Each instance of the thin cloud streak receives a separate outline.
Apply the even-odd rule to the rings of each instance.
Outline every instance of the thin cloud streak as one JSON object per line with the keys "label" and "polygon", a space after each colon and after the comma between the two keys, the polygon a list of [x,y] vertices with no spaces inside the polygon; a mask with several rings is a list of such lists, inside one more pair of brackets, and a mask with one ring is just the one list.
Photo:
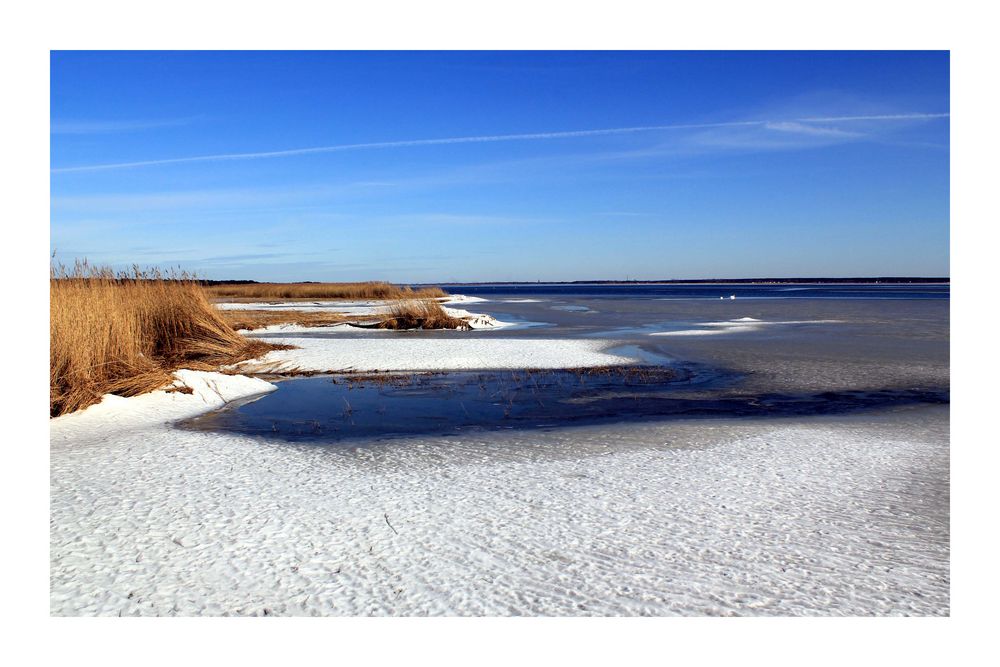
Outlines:
{"label": "thin cloud streak", "polygon": [[95,121],[53,120],[50,125],[50,134],[66,134],[83,135],[128,132],[188,125],[198,120],[199,116],[179,118],[143,120],[105,120]]}
{"label": "thin cloud streak", "polygon": [[456,144],[575,138],[676,130],[746,127],[769,127],[782,124],[875,121],[931,120],[949,117],[951,113],[905,113],[895,114],[800,118],[777,120],[754,120],[706,123],[693,123],[538,133],[476,136],[360,143],[271,151],[222,154],[57,168],[51,169],[50,173],[88,172],[187,163],[275,158],[358,150]]}
{"label": "thin cloud streak", "polygon": [[835,128],[816,126],[799,122],[792,122],[779,122],[766,125],[766,129],[782,132],[820,137],[851,138],[859,138],[865,136],[862,133]]}

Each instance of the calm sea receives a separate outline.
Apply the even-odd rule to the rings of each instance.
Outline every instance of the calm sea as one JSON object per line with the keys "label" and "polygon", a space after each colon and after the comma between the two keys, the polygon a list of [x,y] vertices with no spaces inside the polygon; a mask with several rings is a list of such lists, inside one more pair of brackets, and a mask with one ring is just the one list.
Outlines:
{"label": "calm sea", "polygon": [[554,296],[573,298],[664,299],[716,299],[729,297],[767,299],[949,299],[951,286],[947,284],[777,284],[773,285],[749,284],[711,284],[687,285],[665,284],[467,284],[456,283],[440,285],[450,293],[484,297],[499,295]]}

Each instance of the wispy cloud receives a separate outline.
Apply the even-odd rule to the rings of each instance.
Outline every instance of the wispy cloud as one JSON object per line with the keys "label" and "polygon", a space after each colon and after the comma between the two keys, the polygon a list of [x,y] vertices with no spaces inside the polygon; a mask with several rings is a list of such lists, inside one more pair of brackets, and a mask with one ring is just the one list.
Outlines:
{"label": "wispy cloud", "polygon": [[[51,173],[59,173],[123,169],[187,163],[265,159],[370,149],[398,148],[457,144],[566,139],[629,134],[676,130],[703,130],[723,128],[746,128],[761,127],[788,131],[797,127],[800,132],[816,123],[891,122],[939,119],[949,117],[950,113],[902,113],[894,114],[793,118],[772,120],[754,120],[702,123],[690,123],[519,134],[469,136],[432,139],[420,139],[346,144],[267,151],[219,154],[54,168]],[[822,132],[831,128],[811,128]]]}
{"label": "wispy cloud", "polygon": [[50,134],[80,135],[119,133],[188,125],[196,121],[199,117],[187,117],[183,118],[157,119],[83,120],[52,120],[50,124]]}
{"label": "wispy cloud", "polygon": [[426,212],[385,216],[377,218],[368,218],[368,221],[376,223],[381,227],[412,228],[462,226],[486,226],[490,225],[507,226],[520,225],[525,226],[559,222],[557,218],[494,215],[469,213]]}
{"label": "wispy cloud", "polygon": [[793,134],[797,134],[821,137],[850,138],[857,138],[865,136],[864,133],[831,127],[827,127],[815,124],[792,121],[784,121],[780,122],[768,123],[764,127],[769,130]]}
{"label": "wispy cloud", "polygon": [[645,217],[650,215],[649,213],[628,211],[597,211],[592,214],[597,216],[618,217]]}
{"label": "wispy cloud", "polygon": [[265,206],[279,206],[284,209],[300,204],[327,202],[354,195],[382,192],[393,184],[388,182],[354,181],[356,182],[284,186],[252,189],[246,188],[182,190],[155,192],[57,196],[52,198],[51,205],[54,212],[96,212],[107,213],[164,210],[173,211],[194,209],[199,211],[229,209],[238,210],[253,207],[258,210]]}

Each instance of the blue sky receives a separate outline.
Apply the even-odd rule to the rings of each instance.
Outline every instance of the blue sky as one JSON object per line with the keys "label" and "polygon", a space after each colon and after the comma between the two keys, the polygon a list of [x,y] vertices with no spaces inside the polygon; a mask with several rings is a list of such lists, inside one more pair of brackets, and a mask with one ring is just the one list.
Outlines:
{"label": "blue sky", "polygon": [[81,258],[108,265],[178,266],[206,278],[273,280],[386,280],[409,282],[949,274],[949,59],[944,52],[53,52],[51,60],[51,245],[59,261]]}

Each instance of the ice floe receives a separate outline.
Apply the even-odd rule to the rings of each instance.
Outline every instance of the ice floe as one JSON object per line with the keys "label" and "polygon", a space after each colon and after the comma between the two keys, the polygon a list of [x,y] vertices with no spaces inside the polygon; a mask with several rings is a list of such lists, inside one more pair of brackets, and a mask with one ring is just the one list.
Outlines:
{"label": "ice floe", "polygon": [[763,330],[770,327],[786,325],[812,325],[840,323],[840,320],[807,320],[785,321],[765,321],[749,317],[744,317],[725,321],[699,323],[695,326],[706,328],[683,329],[650,333],[651,336],[704,336],[751,332]]}
{"label": "ice floe", "polygon": [[488,300],[484,298],[473,296],[457,294],[453,295],[450,295],[446,297],[439,297],[437,300],[443,304],[457,304],[480,303],[488,302]]}

